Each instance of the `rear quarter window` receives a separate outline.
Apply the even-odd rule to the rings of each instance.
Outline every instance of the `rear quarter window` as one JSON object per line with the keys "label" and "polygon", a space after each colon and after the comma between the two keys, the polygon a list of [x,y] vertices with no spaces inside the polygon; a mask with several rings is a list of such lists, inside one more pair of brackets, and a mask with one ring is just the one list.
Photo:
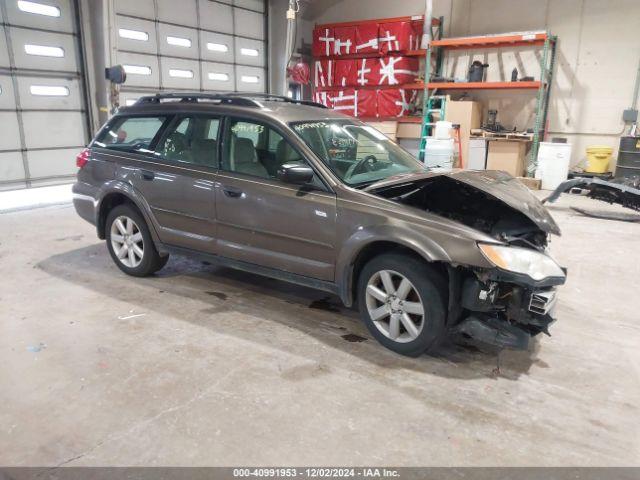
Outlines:
{"label": "rear quarter window", "polygon": [[113,120],[98,136],[93,143],[100,147],[122,151],[128,151],[135,152],[148,150],[154,138],[166,120],[165,116],[155,116],[143,117],[138,116],[134,117],[119,117]]}

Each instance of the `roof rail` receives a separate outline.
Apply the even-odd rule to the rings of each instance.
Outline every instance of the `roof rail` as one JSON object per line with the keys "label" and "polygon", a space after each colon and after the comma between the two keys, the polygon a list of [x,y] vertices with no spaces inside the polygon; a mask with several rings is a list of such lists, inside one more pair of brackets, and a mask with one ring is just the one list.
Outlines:
{"label": "roof rail", "polygon": [[326,108],[324,105],[310,101],[296,100],[288,97],[263,93],[250,93],[236,92],[232,93],[228,92],[223,93],[191,92],[168,92],[141,97],[136,101],[135,105],[150,104],[159,104],[163,100],[174,100],[182,102],[192,102],[196,103],[200,100],[207,100],[217,102],[223,104],[261,108],[264,106],[257,100],[268,101],[275,101],[305,105],[322,108]]}

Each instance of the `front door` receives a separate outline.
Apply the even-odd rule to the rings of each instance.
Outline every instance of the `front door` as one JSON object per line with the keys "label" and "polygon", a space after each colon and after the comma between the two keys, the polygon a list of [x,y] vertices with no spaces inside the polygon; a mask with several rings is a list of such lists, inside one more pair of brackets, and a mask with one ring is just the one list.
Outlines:
{"label": "front door", "polygon": [[310,185],[302,187],[283,183],[275,177],[278,166],[286,162],[309,163],[275,130],[257,121],[231,118],[226,122],[222,156],[216,191],[216,203],[218,226],[218,253],[226,257],[322,280],[334,281],[336,218],[336,198],[317,177]]}

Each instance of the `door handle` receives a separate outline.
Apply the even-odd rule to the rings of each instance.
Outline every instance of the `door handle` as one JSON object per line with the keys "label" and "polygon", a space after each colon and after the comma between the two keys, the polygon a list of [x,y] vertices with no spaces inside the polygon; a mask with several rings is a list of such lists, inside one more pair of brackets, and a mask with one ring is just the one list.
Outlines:
{"label": "door handle", "polygon": [[147,170],[140,170],[141,175],[144,181],[145,180],[150,181],[154,179],[155,177],[155,173],[151,171]]}
{"label": "door handle", "polygon": [[222,188],[224,193],[227,197],[236,198],[240,198],[243,194],[242,190],[232,187],[223,186]]}

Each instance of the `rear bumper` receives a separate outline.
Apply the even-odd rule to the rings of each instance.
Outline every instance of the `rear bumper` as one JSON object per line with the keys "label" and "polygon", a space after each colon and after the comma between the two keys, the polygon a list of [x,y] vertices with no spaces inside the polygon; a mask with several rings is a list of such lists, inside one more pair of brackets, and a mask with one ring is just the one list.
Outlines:
{"label": "rear bumper", "polygon": [[97,220],[97,204],[98,206],[97,192],[96,188],[88,184],[80,182],[76,182],[72,187],[72,195],[74,208],[80,217],[92,224],[96,226]]}

